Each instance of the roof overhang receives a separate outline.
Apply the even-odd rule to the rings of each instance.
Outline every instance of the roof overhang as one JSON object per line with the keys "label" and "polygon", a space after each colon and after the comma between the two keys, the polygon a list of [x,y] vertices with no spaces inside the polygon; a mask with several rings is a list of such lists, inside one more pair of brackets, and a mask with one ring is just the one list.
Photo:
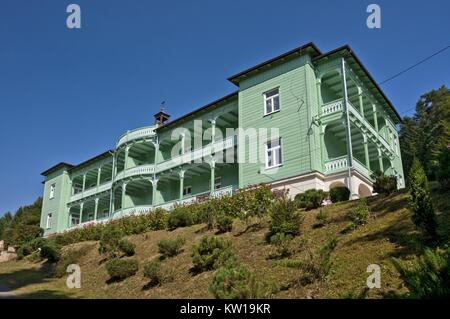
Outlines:
{"label": "roof overhang", "polygon": [[318,56],[313,59],[313,62],[318,62],[325,59],[330,59],[335,58],[339,56],[344,57],[346,62],[348,63],[351,69],[355,72],[358,77],[367,79],[370,86],[369,89],[373,95],[374,95],[386,102],[389,107],[388,110],[395,122],[397,124],[402,122],[402,118],[395,108],[392,103],[387,97],[379,85],[374,79],[370,73],[365,67],[349,45],[345,45]]}
{"label": "roof overhang", "polygon": [[273,58],[248,69],[238,73],[228,78],[229,81],[236,85],[238,85],[241,80],[253,74],[258,72],[263,71],[275,65],[281,64],[291,59],[299,56],[303,54],[310,54],[312,58],[321,55],[321,52],[313,42],[308,43]]}

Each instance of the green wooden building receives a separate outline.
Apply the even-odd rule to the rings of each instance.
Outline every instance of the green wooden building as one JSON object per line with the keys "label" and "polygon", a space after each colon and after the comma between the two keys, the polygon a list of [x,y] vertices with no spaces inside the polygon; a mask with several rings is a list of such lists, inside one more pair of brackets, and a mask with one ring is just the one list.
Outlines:
{"label": "green wooden building", "polygon": [[401,120],[399,114],[349,46],[344,46],[323,54],[312,42],[237,74],[227,79],[237,86],[237,91],[172,121],[163,110],[156,114],[154,125],[128,131],[117,139],[115,148],[77,165],[60,163],[42,173],[45,178],[41,223],[46,235],[134,214],[150,213],[156,206],[169,209],[178,204],[188,204],[200,199],[231,194],[236,190],[260,183],[268,183],[275,189],[288,189],[290,197],[313,188],[326,190],[343,185],[350,189],[352,199],[372,195],[372,171],[379,170],[397,177],[399,188],[404,187],[404,177],[396,126]]}

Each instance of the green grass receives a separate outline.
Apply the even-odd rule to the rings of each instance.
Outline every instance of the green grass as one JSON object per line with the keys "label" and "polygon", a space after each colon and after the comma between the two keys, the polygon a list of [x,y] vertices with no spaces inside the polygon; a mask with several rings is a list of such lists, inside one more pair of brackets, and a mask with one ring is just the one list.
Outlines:
{"label": "green grass", "polygon": [[[246,266],[260,280],[274,287],[272,298],[386,298],[407,293],[398,274],[391,262],[392,257],[407,259],[422,252],[421,236],[410,220],[410,212],[408,208],[408,194],[402,190],[388,197],[377,196],[368,199],[370,214],[368,223],[349,233],[342,233],[349,223],[345,213],[358,205],[358,201],[340,203],[321,208],[330,216],[327,222],[323,227],[317,227],[316,216],[321,209],[306,212],[300,235],[293,240],[293,254],[287,259],[269,259],[272,248],[265,239],[268,228],[268,219],[263,219],[260,227],[253,227],[248,229],[247,225],[236,221],[232,232],[217,235],[233,243],[234,251],[238,261]],[[78,249],[86,244],[94,247],[79,259],[82,275],[82,289],[70,290],[65,287],[66,275],[62,278],[51,278],[51,266],[41,262],[35,263],[25,260],[0,264],[0,281],[11,287],[18,297],[79,298],[213,298],[208,287],[214,272],[210,271],[199,274],[192,274],[192,260],[190,256],[192,245],[198,243],[204,235],[216,235],[214,230],[208,231],[204,224],[169,231],[155,231],[127,237],[136,247],[135,257],[139,260],[140,270],[136,275],[119,282],[108,283],[109,278],[97,249],[98,242],[79,243],[65,249]],[[301,265],[309,253],[336,235],[340,238],[338,245],[332,254],[333,266],[331,272],[324,280],[305,285],[301,284]],[[186,243],[179,255],[163,260],[161,266],[170,273],[174,280],[148,289],[148,281],[143,274],[143,266],[146,261],[159,260],[158,244],[160,240],[178,238],[184,238]],[[449,194],[441,194],[432,183],[434,202],[438,211],[439,231],[445,240],[450,238]],[[381,266],[381,289],[365,290],[367,276],[366,269],[369,264],[377,264]]]}

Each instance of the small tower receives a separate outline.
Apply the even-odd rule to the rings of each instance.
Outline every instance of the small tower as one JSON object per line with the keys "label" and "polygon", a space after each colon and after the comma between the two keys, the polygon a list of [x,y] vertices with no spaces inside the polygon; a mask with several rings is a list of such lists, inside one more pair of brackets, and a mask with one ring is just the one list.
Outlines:
{"label": "small tower", "polygon": [[154,116],[155,120],[155,124],[163,125],[164,124],[169,120],[170,116],[170,115],[164,112],[164,108],[165,102],[164,100],[161,104],[161,107],[160,112],[156,113]]}

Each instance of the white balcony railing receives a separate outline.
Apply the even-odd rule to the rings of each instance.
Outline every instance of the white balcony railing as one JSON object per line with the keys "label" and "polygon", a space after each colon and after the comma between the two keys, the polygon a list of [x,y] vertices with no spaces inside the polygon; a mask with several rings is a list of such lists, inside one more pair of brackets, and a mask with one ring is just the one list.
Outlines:
{"label": "white balcony railing", "polygon": [[110,189],[112,185],[112,181],[109,181],[98,186],[88,189],[83,192],[80,192],[75,194],[70,197],[70,201],[68,202],[72,202],[77,201],[83,198],[95,195],[95,194],[104,192]]}
{"label": "white balcony railing", "polygon": [[140,138],[151,137],[155,135],[154,129],[157,127],[153,126],[148,126],[150,127],[146,127],[133,130],[128,132],[120,137],[117,143],[117,147],[129,141],[135,140]]}
{"label": "white balcony railing", "polygon": [[154,164],[147,164],[149,165],[145,165],[139,166],[125,170],[124,170],[120,172],[116,175],[115,180],[118,180],[122,179],[126,177],[130,177],[140,175],[149,175],[154,173]]}
{"label": "white balcony railing", "polygon": [[344,108],[343,107],[343,100],[341,99],[334,101],[323,105],[322,108],[322,113],[323,115],[327,115],[332,114],[338,112],[342,112]]}
{"label": "white balcony railing", "polygon": [[325,173],[327,173],[327,174],[342,170],[348,167],[348,163],[347,156],[343,156],[326,162],[325,165]]}

